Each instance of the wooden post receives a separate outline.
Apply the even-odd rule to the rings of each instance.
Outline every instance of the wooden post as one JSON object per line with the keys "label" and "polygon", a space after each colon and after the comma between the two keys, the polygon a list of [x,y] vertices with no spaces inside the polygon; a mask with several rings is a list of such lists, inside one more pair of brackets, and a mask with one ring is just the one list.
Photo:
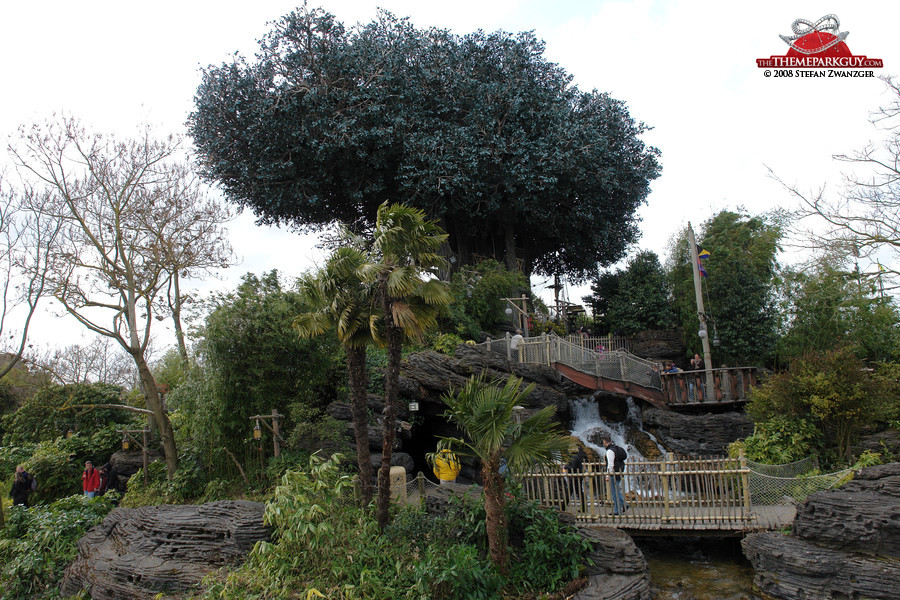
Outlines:
{"label": "wooden post", "polygon": [[280,455],[279,430],[279,420],[280,416],[276,409],[272,409],[272,422],[273,435],[274,455],[277,459]]}
{"label": "wooden post", "polygon": [[420,503],[424,506],[426,497],[425,484],[425,477],[423,472],[419,471],[417,475],[417,481],[420,499]]}
{"label": "wooden post", "polygon": [[149,434],[150,430],[147,428],[143,428],[143,439],[142,452],[144,480],[145,486],[149,484],[149,453],[148,449],[149,445]]}
{"label": "wooden post", "polygon": [[668,468],[673,458],[673,453],[666,453],[664,462],[662,460],[661,469],[662,489],[663,497],[664,519],[668,520],[671,516],[670,493],[670,482],[668,472]]}
{"label": "wooden post", "polygon": [[511,362],[512,360],[512,355],[511,342],[510,337],[511,337],[509,332],[506,332],[506,340],[507,356],[507,360]]}
{"label": "wooden post", "polygon": [[742,448],[739,452],[739,456],[743,494],[742,518],[746,519],[750,517],[751,511],[751,500],[749,476],[749,469],[746,457]]}

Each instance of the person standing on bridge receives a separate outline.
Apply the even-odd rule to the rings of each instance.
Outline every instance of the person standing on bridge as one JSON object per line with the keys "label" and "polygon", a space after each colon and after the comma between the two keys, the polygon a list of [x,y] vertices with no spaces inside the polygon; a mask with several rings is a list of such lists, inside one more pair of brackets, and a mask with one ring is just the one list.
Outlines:
{"label": "person standing on bridge", "polygon": [[517,361],[521,362],[519,351],[519,345],[523,340],[522,329],[516,329],[515,334],[510,339],[509,345],[512,353]]}
{"label": "person standing on bridge", "polygon": [[624,465],[627,454],[624,449],[612,443],[610,436],[605,434],[601,437],[601,441],[606,451],[606,460],[609,477],[611,484],[611,493],[613,505],[613,514],[616,515],[624,514],[628,507],[625,502],[623,484],[623,477],[621,473],[624,471]]}

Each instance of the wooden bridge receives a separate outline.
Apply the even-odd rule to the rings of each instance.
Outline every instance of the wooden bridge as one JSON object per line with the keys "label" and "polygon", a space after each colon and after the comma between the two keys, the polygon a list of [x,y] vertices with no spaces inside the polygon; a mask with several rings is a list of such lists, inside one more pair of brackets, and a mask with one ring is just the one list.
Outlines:
{"label": "wooden bridge", "polygon": [[747,400],[750,389],[757,384],[756,367],[726,368],[673,373],[663,373],[658,363],[637,357],[624,349],[597,349],[595,344],[569,340],[546,334],[538,337],[525,338],[513,349],[510,337],[498,340],[490,340],[484,344],[490,350],[505,354],[510,360],[550,366],[568,379],[586,388],[639,398],[659,408],[743,403]]}
{"label": "wooden bridge", "polygon": [[750,489],[750,471],[744,458],[676,459],[669,455],[663,460],[626,462],[625,472],[620,475],[628,508],[623,514],[613,515],[611,476],[603,463],[584,463],[582,472],[567,473],[563,464],[524,475],[522,482],[526,496],[546,506],[574,514],[580,526],[613,526],[639,535],[742,535],[747,532],[780,528],[791,523],[795,515],[795,508],[792,502],[770,505],[754,504]]}

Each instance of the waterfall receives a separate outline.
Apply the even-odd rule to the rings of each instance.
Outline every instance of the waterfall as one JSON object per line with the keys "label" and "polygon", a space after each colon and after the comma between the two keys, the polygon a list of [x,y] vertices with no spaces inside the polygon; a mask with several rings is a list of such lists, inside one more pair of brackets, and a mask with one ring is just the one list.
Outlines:
{"label": "waterfall", "polygon": [[629,461],[646,459],[638,449],[627,441],[627,432],[629,428],[641,431],[646,435],[659,447],[661,452],[666,453],[664,449],[653,435],[643,430],[642,420],[640,410],[632,398],[628,396],[627,403],[628,411],[625,421],[620,423],[612,423],[604,420],[599,414],[599,409],[596,397],[589,397],[570,400],[570,408],[573,419],[572,423],[571,434],[579,439],[587,446],[595,450],[599,455],[603,456],[605,452],[602,445],[598,445],[591,441],[591,437],[596,438],[600,432],[608,433],[613,443],[625,449],[628,454]]}
{"label": "waterfall", "polygon": [[[629,460],[644,459],[637,449],[626,441],[627,424],[631,419],[626,419],[626,423],[611,423],[604,420],[599,414],[599,407],[594,396],[570,400],[570,407],[573,419],[571,435],[577,437],[587,446],[595,450],[600,456],[604,456],[605,448],[590,441],[590,437],[600,431],[605,432],[609,435],[613,443],[625,449],[629,456]],[[631,406],[629,406],[629,417],[631,417]],[[638,421],[641,420],[637,411]]]}

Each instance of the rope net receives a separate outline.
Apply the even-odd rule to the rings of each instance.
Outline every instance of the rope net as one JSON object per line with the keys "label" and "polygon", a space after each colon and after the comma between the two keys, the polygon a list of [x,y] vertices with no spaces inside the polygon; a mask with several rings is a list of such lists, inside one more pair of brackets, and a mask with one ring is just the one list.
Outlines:
{"label": "rope net", "polygon": [[754,505],[765,505],[770,506],[795,504],[801,502],[813,493],[839,487],[852,479],[853,475],[853,469],[847,469],[837,472],[819,475],[775,476],[759,472],[752,467],[749,478],[751,501]]}
{"label": "rope net", "polygon": [[785,464],[775,465],[765,464],[747,460],[747,464],[751,471],[761,474],[776,477],[795,477],[808,472],[818,467],[817,460],[812,455],[801,460]]}

